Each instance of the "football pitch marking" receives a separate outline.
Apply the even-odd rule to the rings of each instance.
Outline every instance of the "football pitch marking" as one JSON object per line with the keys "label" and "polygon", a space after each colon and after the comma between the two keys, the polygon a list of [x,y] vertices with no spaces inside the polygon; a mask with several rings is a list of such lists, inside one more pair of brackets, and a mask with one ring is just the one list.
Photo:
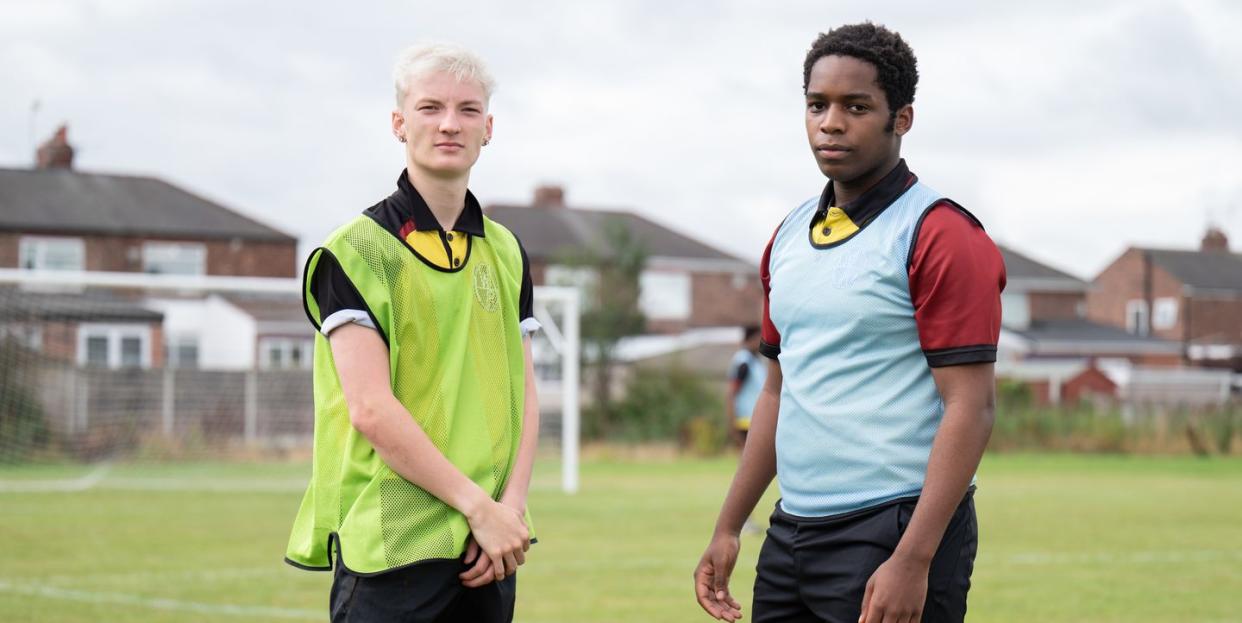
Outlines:
{"label": "football pitch marking", "polygon": [[99,485],[111,469],[111,465],[106,463],[97,466],[92,471],[81,477],[72,479],[51,480],[35,479],[27,481],[18,480],[14,481],[6,481],[0,480],[0,493],[48,493],[79,492],[92,489]]}
{"label": "football pitch marking", "polygon": [[36,597],[90,603],[124,605],[171,611],[188,612],[197,614],[248,617],[267,619],[323,620],[324,611],[315,610],[191,602],[171,599],[146,597],[121,593],[84,591],[51,586],[16,584],[0,580],[0,591]]}

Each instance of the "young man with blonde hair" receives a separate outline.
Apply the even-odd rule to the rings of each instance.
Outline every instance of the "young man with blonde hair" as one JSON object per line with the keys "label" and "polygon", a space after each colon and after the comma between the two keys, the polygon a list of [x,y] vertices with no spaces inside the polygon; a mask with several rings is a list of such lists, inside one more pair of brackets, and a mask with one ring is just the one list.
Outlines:
{"label": "young man with blonde hair", "polygon": [[493,117],[487,112],[494,82],[477,55],[456,46],[430,45],[408,49],[393,69],[398,103],[391,115],[391,132],[404,148],[406,166],[393,193],[341,227],[310,255],[304,273],[304,304],[317,331],[314,369],[315,441],[312,480],[294,524],[285,560],[303,569],[336,570],[329,603],[332,621],[512,621],[516,571],[532,541],[526,506],[538,425],[529,336],[538,326],[531,313],[531,283],[527,256],[513,233],[484,216],[468,186],[470,170],[493,135]]}

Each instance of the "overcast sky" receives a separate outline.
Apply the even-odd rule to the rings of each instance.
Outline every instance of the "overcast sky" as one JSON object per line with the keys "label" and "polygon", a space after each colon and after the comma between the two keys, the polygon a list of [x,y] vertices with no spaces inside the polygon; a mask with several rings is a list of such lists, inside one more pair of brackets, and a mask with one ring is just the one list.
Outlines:
{"label": "overcast sky", "polygon": [[622,1],[480,2],[359,2],[355,3],[121,0],[5,0],[0,7],[0,166],[28,166],[31,161],[32,101],[42,102],[32,123],[37,141],[68,121],[80,171],[155,175],[298,235],[304,252],[337,225],[389,193],[404,161],[389,129],[391,60],[410,43],[432,40],[462,43],[487,58],[500,85],[492,101],[496,135],[472,174],[471,187],[483,202],[526,202],[538,183],[561,183],[572,206],[629,209],[707,240],[754,261],[783,215],[824,185],[805,139],[800,87],[802,59],[816,33],[866,18],[901,32],[920,60],[915,125],[902,150],[921,180],[975,212],[998,242],[1088,279],[1131,244],[1195,249],[1209,221],[1225,229],[1236,252],[1242,242],[1242,2],[1008,2],[710,2]]}

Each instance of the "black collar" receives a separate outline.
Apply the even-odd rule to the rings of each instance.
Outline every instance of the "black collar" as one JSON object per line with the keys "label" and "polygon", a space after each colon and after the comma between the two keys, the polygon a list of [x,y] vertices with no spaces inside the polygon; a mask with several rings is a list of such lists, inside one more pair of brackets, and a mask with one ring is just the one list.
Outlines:
{"label": "black collar", "polygon": [[[397,181],[397,189],[388,199],[400,210],[413,226],[412,229],[422,231],[443,231],[442,227],[423,198],[408,178],[408,170],[403,170]],[[485,237],[481,204],[473,194],[467,190],[463,209],[452,229],[475,236]]]}
{"label": "black collar", "polygon": [[[917,176],[910,172],[904,160],[902,158],[892,171],[856,199],[845,206],[838,206],[860,229],[881,213],[917,181]],[[816,215],[812,220],[812,227],[820,220],[830,207],[834,207],[835,193],[832,181],[829,181],[822,194]]]}

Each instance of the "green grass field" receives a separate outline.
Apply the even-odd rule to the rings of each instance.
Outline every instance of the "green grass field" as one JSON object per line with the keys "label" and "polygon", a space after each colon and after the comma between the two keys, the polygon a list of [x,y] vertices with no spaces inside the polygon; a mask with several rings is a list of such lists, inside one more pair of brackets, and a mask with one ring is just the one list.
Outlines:
{"label": "green grass field", "polygon": [[[302,464],[179,464],[116,466],[84,491],[38,491],[41,482],[83,474],[74,467],[0,468],[0,622],[86,622],[139,621],[168,622],[325,620],[329,574],[296,571],[281,562],[286,536],[309,468]],[[988,455],[981,470],[977,501],[982,536],[970,603],[972,621],[1022,622],[1075,621],[1241,621],[1242,611],[1242,460],[1060,455]],[[558,492],[559,466],[552,461],[540,461],[530,500],[540,540],[519,575],[518,621],[540,623],[603,621],[673,622],[708,621],[693,602],[690,573],[706,541],[733,468],[731,458],[707,460],[593,460],[582,466],[582,493],[569,497]],[[755,559],[762,536],[746,536],[732,588],[748,606]],[[764,518],[776,495],[772,490],[755,517]]]}

